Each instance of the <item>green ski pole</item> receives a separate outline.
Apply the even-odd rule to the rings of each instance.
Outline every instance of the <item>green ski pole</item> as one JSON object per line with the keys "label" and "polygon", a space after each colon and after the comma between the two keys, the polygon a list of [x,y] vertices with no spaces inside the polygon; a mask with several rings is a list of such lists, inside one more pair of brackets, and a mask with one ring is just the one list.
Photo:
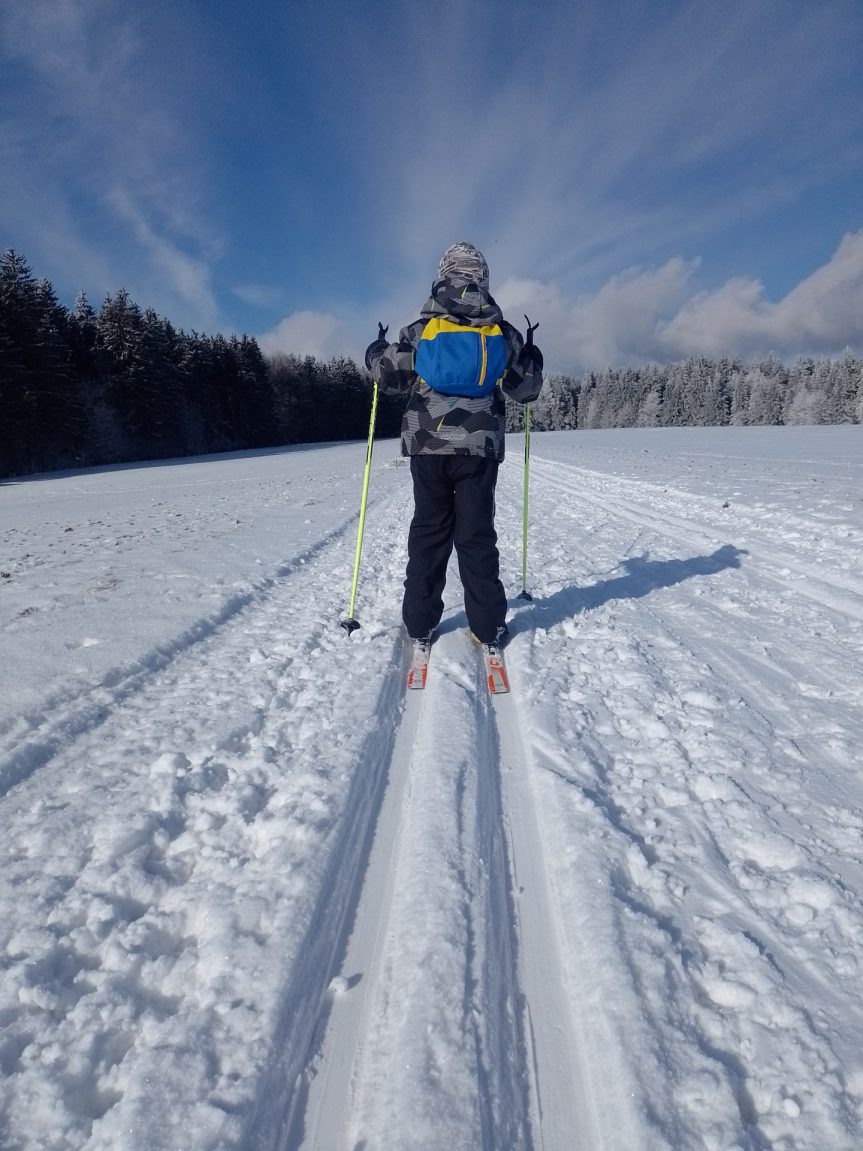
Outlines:
{"label": "green ski pole", "polygon": [[340,621],[340,625],[349,635],[361,626],[359,622],[354,616],[359,574],[369,482],[378,399],[378,384],[375,380],[374,386],[365,467],[356,545],[353,578],[348,617]]}
{"label": "green ski pole", "polygon": [[531,404],[525,404],[525,432],[523,499],[523,536],[522,559],[522,590],[518,598],[527,601],[532,601],[533,597],[526,589],[527,575],[528,531],[529,462],[530,454]]}
{"label": "green ski pole", "polygon": [[[524,431],[525,439],[524,463],[523,500],[523,535],[522,558],[522,590],[518,598],[527,601],[532,601],[533,597],[527,590],[528,512],[530,445],[531,415],[531,406],[529,402],[525,407],[525,427]],[[532,324],[525,314],[527,329],[525,344],[525,349],[533,350],[533,335],[540,323]],[[539,363],[541,368],[541,357]]]}

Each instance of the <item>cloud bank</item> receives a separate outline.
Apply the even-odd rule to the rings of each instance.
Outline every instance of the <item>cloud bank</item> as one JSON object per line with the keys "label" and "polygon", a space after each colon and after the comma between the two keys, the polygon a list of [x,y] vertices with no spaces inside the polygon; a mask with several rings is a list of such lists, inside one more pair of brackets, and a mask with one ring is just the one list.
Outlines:
{"label": "cloud bank", "polygon": [[286,317],[273,329],[257,338],[263,353],[270,355],[281,352],[302,357],[312,356],[320,360],[327,360],[336,355],[351,355],[357,359],[356,341],[348,334],[344,321],[332,313],[302,309]]}
{"label": "cloud bank", "polygon": [[595,295],[569,298],[557,284],[510,278],[499,287],[497,297],[507,313],[520,321],[523,311],[543,324],[538,338],[552,370],[577,371],[652,361],[663,362],[692,356],[753,358],[773,352],[786,360],[807,354],[835,354],[847,347],[863,350],[863,231],[846,234],[832,258],[776,302],[769,299],[763,284],[758,279],[732,278],[714,290],[696,290],[693,282],[701,263],[674,258],[654,270],[632,269],[610,278]]}
{"label": "cloud bank", "polygon": [[[493,290],[507,317],[522,329],[524,313],[542,325],[536,339],[543,350],[548,371],[577,373],[607,367],[671,361],[701,355],[711,358],[734,355],[745,360],[774,353],[787,361],[806,354],[836,355],[847,347],[863,352],[863,230],[845,235],[831,259],[775,302],[769,299],[763,284],[757,279],[733,278],[711,291],[696,287],[703,262],[674,257],[655,269],[632,268],[609,278],[596,293],[571,297],[555,282],[509,277]],[[425,298],[420,294],[413,305],[378,304],[364,316],[344,316],[328,311],[296,311],[258,339],[266,353],[279,351],[328,359],[335,355],[349,355],[360,363],[366,346],[375,335],[377,320],[391,321],[390,334],[417,317]]]}

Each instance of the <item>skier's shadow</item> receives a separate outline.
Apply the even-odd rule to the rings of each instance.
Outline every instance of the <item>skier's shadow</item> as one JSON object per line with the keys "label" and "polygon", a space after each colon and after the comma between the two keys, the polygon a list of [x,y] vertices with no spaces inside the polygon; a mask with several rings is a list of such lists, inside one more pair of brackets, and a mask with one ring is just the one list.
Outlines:
{"label": "skier's shadow", "polygon": [[547,597],[536,597],[510,624],[511,631],[527,630],[531,626],[547,628],[602,606],[612,601],[641,598],[658,589],[669,587],[693,578],[711,576],[729,568],[740,568],[745,551],[727,543],[709,555],[696,556],[689,559],[651,560],[646,552],[640,556],[624,559],[619,566],[623,569],[623,574],[610,579],[603,579],[587,587],[567,586]]}

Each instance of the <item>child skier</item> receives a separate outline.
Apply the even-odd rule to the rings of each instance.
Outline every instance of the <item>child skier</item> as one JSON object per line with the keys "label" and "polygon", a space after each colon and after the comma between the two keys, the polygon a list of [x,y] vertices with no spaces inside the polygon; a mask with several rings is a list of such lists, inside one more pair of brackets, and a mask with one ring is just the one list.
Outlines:
{"label": "child skier", "polygon": [[454,543],[465,594],[465,609],[471,633],[480,644],[500,644],[506,635],[506,595],[499,577],[494,495],[498,469],[505,451],[505,395],[524,404],[535,400],[541,390],[543,357],[533,342],[533,327],[528,323],[527,342],[507,320],[489,292],[489,269],[481,252],[470,243],[457,243],[446,249],[419,320],[402,329],[397,343],[388,344],[383,324],[365,356],[366,365],[384,393],[411,392],[401,428],[402,455],[410,457],[415,509],[409,532],[403,613],[405,628],[413,640],[429,641],[441,618],[447,565]]}

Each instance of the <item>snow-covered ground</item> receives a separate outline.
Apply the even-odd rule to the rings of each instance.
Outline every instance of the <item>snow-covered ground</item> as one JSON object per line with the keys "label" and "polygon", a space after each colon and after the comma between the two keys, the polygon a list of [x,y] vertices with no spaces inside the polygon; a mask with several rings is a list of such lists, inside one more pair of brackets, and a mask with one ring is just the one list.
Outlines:
{"label": "snow-covered ground", "polygon": [[43,477],[0,486],[0,1073],[0,1146],[6,1151],[299,1151],[516,1151],[852,1151],[863,1141],[863,427],[672,430],[535,435],[532,442],[529,603],[515,599],[521,587],[521,441],[513,436],[499,485],[498,524],[513,636],[507,655],[513,694],[490,700],[468,640],[455,570],[426,692],[404,696],[406,648],[398,620],[411,481],[391,442],[376,445],[354,638],[337,626],[348,604],[365,445],[333,446]]}

